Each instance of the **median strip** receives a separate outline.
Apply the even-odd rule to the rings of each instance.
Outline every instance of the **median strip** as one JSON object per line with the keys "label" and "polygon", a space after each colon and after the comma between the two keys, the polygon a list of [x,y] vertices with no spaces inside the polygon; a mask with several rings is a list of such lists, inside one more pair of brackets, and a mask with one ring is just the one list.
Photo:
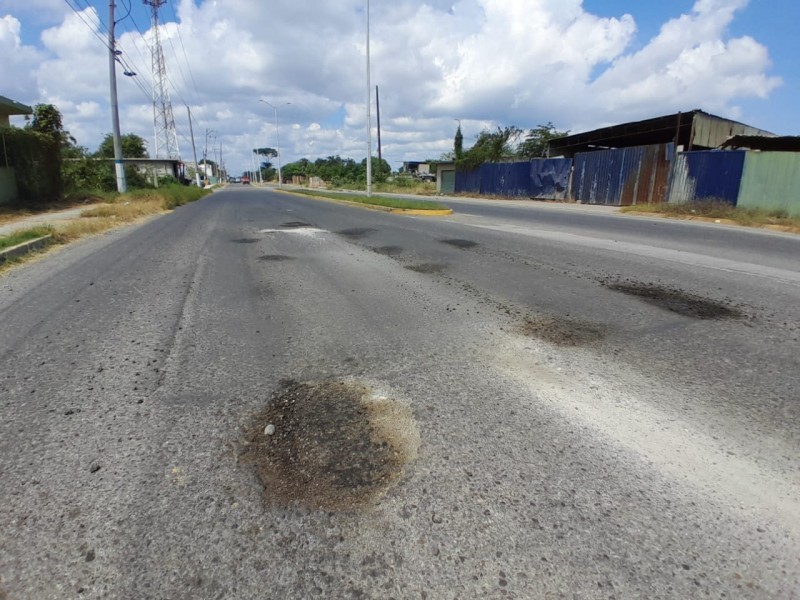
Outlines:
{"label": "median strip", "polygon": [[368,196],[357,194],[304,190],[283,190],[284,192],[357,206],[364,208],[397,214],[401,214],[417,216],[445,216],[453,214],[453,210],[446,206],[437,202],[380,196]]}

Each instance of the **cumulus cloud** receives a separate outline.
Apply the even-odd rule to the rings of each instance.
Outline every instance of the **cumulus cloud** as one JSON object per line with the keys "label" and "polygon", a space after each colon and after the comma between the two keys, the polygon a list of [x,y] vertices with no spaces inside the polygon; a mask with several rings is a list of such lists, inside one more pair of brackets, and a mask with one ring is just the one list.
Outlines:
{"label": "cumulus cloud", "polygon": [[35,69],[43,58],[41,52],[32,47],[23,45],[21,41],[21,24],[19,20],[10,15],[0,17],[0,54],[3,58],[0,62],[0,79],[3,83],[2,94],[14,98],[30,98],[36,95]]}
{"label": "cumulus cloud", "polygon": [[[781,82],[771,74],[768,48],[750,36],[731,38],[726,32],[747,0],[697,0],[691,11],[665,22],[657,35],[632,51],[638,29],[634,16],[602,17],[587,12],[580,0],[372,0],[372,82],[380,86],[384,155],[396,166],[401,160],[432,158],[451,149],[456,119],[460,119],[468,140],[482,128],[510,124],[526,127],[553,120],[561,129],[580,129],[697,107],[735,116],[737,103],[746,98],[766,98]],[[214,130],[234,170],[249,165],[248,149],[277,144],[273,110],[258,101],[265,98],[278,108],[283,161],[340,154],[357,158],[365,154],[365,17],[363,0],[304,0],[266,5],[254,0],[181,0],[176,4],[177,22],[167,22],[160,30],[170,76],[170,90],[184,156],[191,156],[185,105],[191,105],[198,137],[205,137],[205,129]],[[61,15],[57,25],[43,31],[39,47],[21,44],[19,18],[0,17],[0,50],[13,61],[0,65],[0,72],[20,82],[13,91],[23,100],[58,100],[67,124],[85,145],[94,146],[109,129],[106,55],[102,44],[72,12]],[[149,33],[143,36],[126,22],[119,40],[125,62],[138,73],[137,78],[120,77],[123,130],[150,137],[152,128]],[[15,13],[19,0],[0,0],[0,7]],[[98,16],[89,8],[83,16],[98,23]]]}

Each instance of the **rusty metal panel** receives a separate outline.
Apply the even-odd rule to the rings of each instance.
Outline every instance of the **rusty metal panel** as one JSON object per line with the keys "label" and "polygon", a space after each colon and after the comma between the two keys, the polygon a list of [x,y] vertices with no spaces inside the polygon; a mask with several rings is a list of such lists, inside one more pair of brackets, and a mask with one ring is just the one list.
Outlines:
{"label": "rusty metal panel", "polygon": [[657,145],[603,150],[595,152],[581,153],[576,154],[572,190],[572,198],[580,202],[592,204],[627,205],[664,202],[666,198],[672,155],[672,144]]}
{"label": "rusty metal panel", "polygon": [[675,204],[712,201],[736,205],[740,187],[745,157],[745,151],[699,151],[679,154],[674,163],[668,202]]}
{"label": "rusty metal panel", "polygon": [[747,152],[738,200],[738,206],[749,208],[759,208],[767,210],[781,210],[792,216],[800,216],[800,153],[788,152]]}

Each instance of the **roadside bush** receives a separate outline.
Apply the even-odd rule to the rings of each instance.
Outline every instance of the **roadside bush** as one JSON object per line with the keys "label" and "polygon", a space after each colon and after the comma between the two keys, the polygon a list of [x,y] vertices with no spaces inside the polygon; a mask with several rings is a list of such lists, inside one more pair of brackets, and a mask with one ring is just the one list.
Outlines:
{"label": "roadside bush", "polygon": [[62,182],[60,164],[60,150],[58,141],[48,135],[27,129],[22,129],[11,127],[1,127],[0,132],[0,164],[14,167],[20,202],[29,205],[44,204],[59,200],[62,195]]}

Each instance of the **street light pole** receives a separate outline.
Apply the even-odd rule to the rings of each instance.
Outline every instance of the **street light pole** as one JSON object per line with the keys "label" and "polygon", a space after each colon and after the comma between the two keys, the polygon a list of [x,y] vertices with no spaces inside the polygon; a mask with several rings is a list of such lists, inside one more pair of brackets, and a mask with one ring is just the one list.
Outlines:
{"label": "street light pole", "polygon": [[[269,102],[263,99],[259,99],[260,102],[264,103],[273,108],[274,112],[275,125],[276,133],[276,146],[278,173],[278,187],[282,189],[281,157],[280,154],[279,127],[278,116],[278,112],[277,107],[273,105]],[[292,104],[290,102],[286,102],[286,105]]]}
{"label": "street light pole", "polygon": [[367,132],[366,190],[367,196],[370,197],[372,193],[372,166],[371,162],[372,154],[371,121],[371,99],[370,54],[370,5],[369,0],[366,0],[366,79],[367,99],[366,110]]}

